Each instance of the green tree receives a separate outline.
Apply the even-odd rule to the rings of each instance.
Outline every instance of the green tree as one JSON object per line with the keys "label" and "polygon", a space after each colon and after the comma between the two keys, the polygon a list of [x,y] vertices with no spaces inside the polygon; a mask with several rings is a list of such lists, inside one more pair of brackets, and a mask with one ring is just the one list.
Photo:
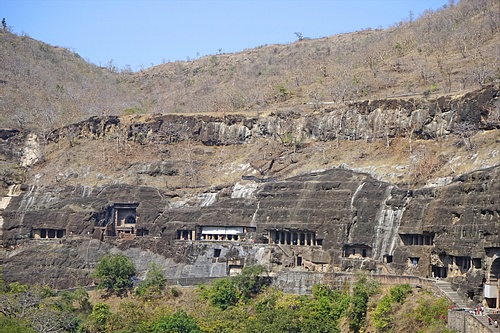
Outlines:
{"label": "green tree", "polygon": [[216,306],[224,310],[231,306],[235,305],[240,301],[247,302],[254,296],[258,294],[267,283],[267,280],[260,275],[267,270],[262,266],[248,266],[243,269],[240,275],[228,278],[217,279],[211,286],[206,287],[202,287],[201,297],[205,299],[208,299],[212,305]]}
{"label": "green tree", "polygon": [[356,283],[354,284],[353,291],[349,308],[347,312],[347,316],[349,320],[349,328],[356,333],[360,332],[365,325],[369,297],[375,294],[379,289],[379,285],[374,281],[369,279],[364,275],[358,275]]}
{"label": "green tree", "polygon": [[249,333],[264,333],[262,332],[275,333],[283,332],[290,333],[302,333],[302,325],[299,314],[297,309],[279,308],[272,308],[258,313],[255,317],[250,318],[247,328],[242,332]]}
{"label": "green tree", "polygon": [[24,326],[38,332],[74,331],[81,320],[74,315],[72,309],[65,307],[61,307],[57,298],[53,296],[55,292],[47,288],[43,288],[35,286],[30,288],[18,283],[11,283],[9,293],[0,294],[0,318],[7,318],[3,326],[10,327],[13,322],[18,322],[19,330],[14,329],[10,332],[25,331]]}
{"label": "green tree", "polygon": [[110,309],[110,305],[102,302],[98,302],[93,306],[92,313],[88,317],[83,327],[90,333],[96,333],[107,332],[107,325],[112,313]]}
{"label": "green tree", "polygon": [[121,253],[116,255],[107,255],[103,256],[95,269],[93,276],[98,279],[98,289],[104,289],[109,293],[115,293],[119,295],[123,294],[133,286],[132,277],[136,275],[136,270],[134,265],[131,260]]}
{"label": "green tree", "polygon": [[237,290],[238,290],[239,298],[245,301],[250,300],[252,296],[257,295],[267,283],[267,279],[260,277],[266,270],[264,266],[258,265],[254,266],[250,266],[244,267],[241,274],[234,277],[233,278],[234,283]]}
{"label": "green tree", "polygon": [[392,325],[393,320],[392,311],[391,296],[385,295],[380,301],[377,306],[374,312],[373,319],[374,326],[378,332],[390,332],[393,326]]}
{"label": "green tree", "polygon": [[210,286],[203,288],[201,294],[202,298],[209,300],[211,304],[223,310],[225,310],[229,307],[236,304],[238,301],[238,293],[235,285],[230,278],[221,278],[223,279],[218,279]]}
{"label": "green tree", "polygon": [[0,333],[14,333],[12,332],[21,333],[35,333],[35,331],[28,326],[24,321],[17,318],[6,317],[2,315],[0,315]]}
{"label": "green tree", "polygon": [[177,312],[172,315],[163,317],[159,320],[153,324],[150,330],[151,333],[202,333],[198,325],[193,318],[181,310]]}
{"label": "green tree", "polygon": [[148,266],[148,269],[145,280],[138,286],[136,290],[136,294],[146,299],[150,299],[156,296],[161,296],[166,284],[166,279],[164,276],[162,268],[158,265],[154,263],[150,263]]}
{"label": "green tree", "polygon": [[312,291],[313,297],[305,297],[301,298],[301,305],[300,305],[302,321],[302,332],[313,333],[331,333],[339,331],[338,324],[340,319],[349,307],[349,295],[332,289],[326,285],[319,284],[312,287]]}
{"label": "green tree", "polygon": [[412,289],[410,285],[406,284],[401,284],[403,285],[397,285],[391,288],[390,290],[391,300],[398,303],[403,303],[408,295],[411,293]]}

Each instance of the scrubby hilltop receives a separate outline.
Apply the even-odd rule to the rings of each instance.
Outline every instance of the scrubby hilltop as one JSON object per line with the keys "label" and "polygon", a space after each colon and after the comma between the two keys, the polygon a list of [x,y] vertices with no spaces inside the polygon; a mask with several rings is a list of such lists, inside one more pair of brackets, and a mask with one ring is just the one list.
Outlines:
{"label": "scrubby hilltop", "polygon": [[122,115],[126,113],[219,112],[250,111],[310,103],[318,107],[324,102],[339,102],[364,99],[383,99],[396,96],[433,96],[477,89],[498,79],[499,5],[495,0],[465,1],[434,11],[428,11],[418,18],[411,17],[387,29],[372,29],[317,39],[303,39],[287,45],[266,45],[236,53],[208,55],[191,61],[167,63],[132,73],[129,68],[118,69],[111,62],[103,69],[90,64],[68,48],[54,47],[32,39],[27,35],[18,36],[7,32],[0,33],[0,78],[2,122],[7,127],[19,126],[46,130],[97,115]]}

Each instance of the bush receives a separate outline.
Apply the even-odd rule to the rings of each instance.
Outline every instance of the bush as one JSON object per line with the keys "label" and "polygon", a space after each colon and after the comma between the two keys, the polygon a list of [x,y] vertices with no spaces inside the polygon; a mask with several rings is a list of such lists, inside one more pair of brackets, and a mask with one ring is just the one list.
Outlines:
{"label": "bush", "polygon": [[2,315],[0,315],[0,333],[10,333],[14,332],[19,333],[35,333],[35,331],[29,327],[26,323],[18,318],[6,317]]}
{"label": "bush", "polygon": [[266,270],[263,266],[248,266],[243,269],[242,274],[234,277],[218,279],[211,286],[202,288],[201,296],[205,299],[208,299],[212,305],[216,306],[223,310],[227,309],[229,306],[236,305],[240,300],[246,302],[259,293],[267,282],[259,276]]}
{"label": "bush", "polygon": [[231,306],[237,304],[238,300],[237,290],[234,284],[230,278],[223,278],[215,281],[211,286],[203,288],[201,294],[202,298],[209,300],[212,305],[224,310]]}
{"label": "bush", "polygon": [[94,272],[93,276],[98,279],[98,289],[104,289],[109,293],[115,293],[119,295],[124,293],[133,286],[132,278],[137,273],[134,265],[129,258],[122,254],[117,255],[105,255],[98,264]]}
{"label": "bush", "polygon": [[403,285],[398,285],[391,288],[390,290],[391,300],[398,303],[403,303],[408,295],[411,293],[412,289],[410,285],[406,284],[401,284]]}
{"label": "bush", "polygon": [[154,263],[151,263],[148,268],[147,274],[145,280],[140,284],[136,290],[136,294],[140,296],[147,298],[145,299],[150,299],[156,296],[161,296],[166,284],[166,280],[163,273],[162,268],[158,265]]}
{"label": "bush", "polygon": [[110,318],[112,314],[110,309],[110,305],[105,303],[99,302],[94,305],[91,313],[84,324],[84,328],[88,331],[92,333],[105,332],[107,331],[107,325]]}
{"label": "bush", "polygon": [[377,293],[379,289],[379,285],[374,281],[369,279],[363,275],[359,275],[353,289],[353,293],[351,298],[351,302],[348,310],[347,311],[347,317],[349,320],[349,327],[352,331],[356,332],[360,332],[365,325],[369,297]]}
{"label": "bush", "polygon": [[168,316],[162,318],[152,325],[150,332],[153,333],[202,333],[199,327],[193,318],[181,310],[177,312],[172,315]]}
{"label": "bush", "polygon": [[373,322],[374,326],[377,330],[377,332],[389,332],[392,328],[392,323],[393,319],[392,312],[391,296],[385,295],[378,304],[374,312],[373,318]]}

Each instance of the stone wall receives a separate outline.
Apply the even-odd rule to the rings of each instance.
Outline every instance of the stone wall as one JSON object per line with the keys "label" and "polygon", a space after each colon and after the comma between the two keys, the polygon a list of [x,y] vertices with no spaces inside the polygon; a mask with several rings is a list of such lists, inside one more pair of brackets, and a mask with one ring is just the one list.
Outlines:
{"label": "stone wall", "polygon": [[487,326],[486,326],[476,318],[476,316],[470,314],[466,311],[461,311],[449,310],[448,315],[448,327],[461,333],[492,333],[491,329]]}

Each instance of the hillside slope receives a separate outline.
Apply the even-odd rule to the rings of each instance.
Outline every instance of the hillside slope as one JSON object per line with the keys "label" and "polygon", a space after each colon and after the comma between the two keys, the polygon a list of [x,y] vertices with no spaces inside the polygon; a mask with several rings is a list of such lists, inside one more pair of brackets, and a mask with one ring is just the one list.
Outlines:
{"label": "hillside slope", "polygon": [[324,102],[337,102],[364,99],[382,99],[398,96],[432,96],[476,89],[499,80],[500,73],[498,57],[500,41],[500,5],[496,0],[474,1],[465,0],[434,12],[427,11],[419,19],[403,21],[388,29],[367,30],[317,39],[304,39],[288,45],[266,45],[232,54],[216,54],[185,62],[168,63],[133,73],[127,68],[119,69],[110,64],[105,68],[100,68],[86,62],[77,54],[66,48],[54,47],[32,39],[27,35],[18,36],[2,31],[0,35],[0,108],[2,112],[0,123],[4,127],[24,127],[43,131],[93,116],[153,113],[245,112],[263,109],[267,110],[309,103],[318,108]]}

